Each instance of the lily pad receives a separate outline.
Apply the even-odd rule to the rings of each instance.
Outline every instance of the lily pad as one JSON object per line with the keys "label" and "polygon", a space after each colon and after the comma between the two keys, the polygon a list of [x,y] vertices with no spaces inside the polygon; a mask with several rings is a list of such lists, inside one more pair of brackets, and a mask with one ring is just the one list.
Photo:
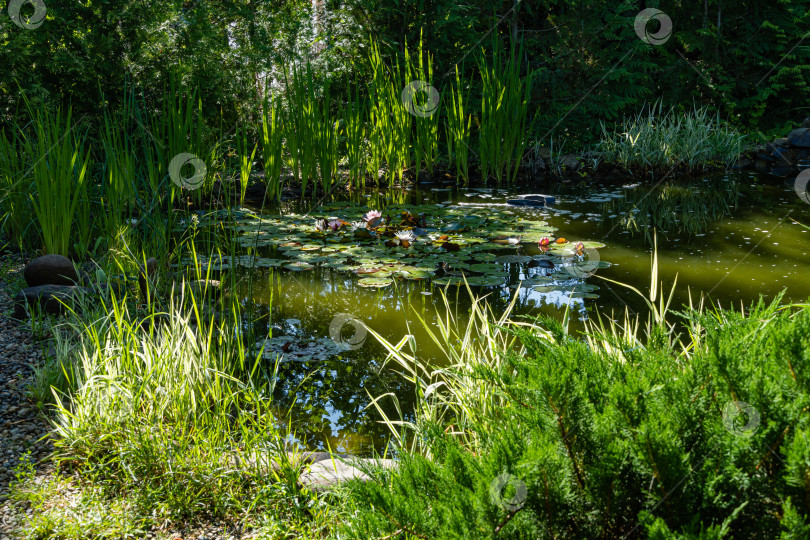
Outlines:
{"label": "lily pad", "polygon": [[532,257],[528,256],[518,255],[503,255],[505,256],[500,256],[495,259],[496,262],[513,264],[516,263],[525,263],[531,261]]}
{"label": "lily pad", "polygon": [[504,278],[495,276],[474,276],[470,277],[467,277],[467,283],[471,286],[498,286],[504,284]]}
{"label": "lily pad", "polygon": [[291,262],[282,266],[285,268],[292,271],[306,271],[311,270],[316,267],[306,262],[300,261],[295,262]]}
{"label": "lily pad", "polygon": [[358,286],[369,288],[381,288],[386,287],[392,284],[393,280],[389,278],[374,278],[371,277],[358,280]]}

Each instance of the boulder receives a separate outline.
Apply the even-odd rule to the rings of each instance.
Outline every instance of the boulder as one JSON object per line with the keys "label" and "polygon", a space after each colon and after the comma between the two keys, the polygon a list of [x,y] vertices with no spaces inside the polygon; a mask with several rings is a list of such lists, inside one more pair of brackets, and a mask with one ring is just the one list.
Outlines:
{"label": "boulder", "polygon": [[24,278],[29,287],[34,287],[44,285],[74,285],[79,281],[79,277],[71,260],[61,255],[53,254],[38,257],[27,264],[24,270]]}
{"label": "boulder", "polygon": [[66,308],[64,304],[71,305],[72,301],[82,294],[86,292],[85,288],[69,285],[40,285],[20,290],[15,297],[14,304],[14,316],[18,319],[25,319],[29,317],[30,313],[30,306],[39,304],[41,311],[45,313],[56,314],[61,314],[65,312]]}
{"label": "boulder", "polygon": [[580,157],[574,154],[568,154],[563,156],[560,160],[560,164],[563,170],[577,171],[582,165],[582,161],[581,163]]}
{"label": "boulder", "polygon": [[804,148],[810,148],[810,128],[799,128],[790,132],[787,138],[788,144],[795,147]]}

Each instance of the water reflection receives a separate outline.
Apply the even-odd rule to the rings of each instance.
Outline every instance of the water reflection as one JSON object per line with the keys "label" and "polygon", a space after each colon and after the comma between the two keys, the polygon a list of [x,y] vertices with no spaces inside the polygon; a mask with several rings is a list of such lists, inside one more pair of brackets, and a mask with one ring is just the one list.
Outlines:
{"label": "water reflection", "polygon": [[[523,219],[548,221],[560,236],[606,243],[600,254],[614,266],[596,269],[595,275],[585,281],[572,279],[566,286],[588,283],[600,288],[581,290],[573,297],[541,289],[549,270],[522,262],[503,265],[509,277],[505,286],[475,288],[479,294],[486,294],[496,313],[506,307],[520,281],[538,280],[518,293],[515,315],[545,315],[561,317],[566,308],[578,316],[598,309],[603,313],[644,312],[643,302],[629,291],[598,278],[605,277],[647,291],[650,277],[650,232],[654,224],[659,226],[659,278],[670,285],[677,273],[679,286],[672,306],[677,310],[688,302],[688,294],[708,293],[709,299],[723,306],[747,304],[763,294],[771,298],[786,288],[786,300],[803,301],[810,297],[809,232],[794,224],[787,216],[810,224],[810,207],[796,197],[791,186],[769,185],[752,176],[735,179],[715,178],[685,186],[670,184],[650,190],[650,186],[609,187],[559,186],[545,190],[558,196],[556,205],[548,208],[514,208],[515,215]],[[440,365],[447,360],[422,327],[420,319],[433,326],[442,305],[438,287],[428,281],[398,281],[388,288],[374,289],[358,287],[356,276],[327,267],[303,272],[256,270],[241,276],[241,287],[232,292],[257,306],[272,304],[272,328],[267,318],[258,318],[254,323],[260,336],[270,330],[277,336],[291,332],[284,321],[295,320],[301,341],[328,337],[331,322],[340,314],[352,315],[393,343],[407,334],[415,335],[419,356]],[[306,447],[363,453],[384,449],[388,433],[375,409],[369,408],[370,398],[393,392],[407,409],[413,392],[394,372],[381,368],[385,358],[384,349],[370,337],[358,348],[315,362],[287,362],[280,364],[276,392],[280,420],[289,409],[296,436]],[[351,194],[351,199],[382,210],[389,203],[442,204],[452,207],[505,207],[507,199],[516,194],[488,189],[452,189],[440,187],[431,189]],[[465,287],[446,287],[452,305],[461,317],[471,306]],[[502,251],[534,258],[541,253],[534,246],[524,245]],[[629,214],[642,234],[631,234],[624,225]],[[388,408],[384,414],[398,418],[398,411]],[[578,328],[575,316],[570,330]]]}

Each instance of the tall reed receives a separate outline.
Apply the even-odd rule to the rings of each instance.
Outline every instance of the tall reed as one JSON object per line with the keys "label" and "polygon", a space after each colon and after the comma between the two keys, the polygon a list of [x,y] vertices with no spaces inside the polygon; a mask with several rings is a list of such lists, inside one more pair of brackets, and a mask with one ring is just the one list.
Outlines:
{"label": "tall reed", "polygon": [[280,203],[283,186],[281,181],[283,141],[284,131],[282,124],[282,110],[280,100],[273,101],[265,101],[262,113],[262,157],[268,198]]}
{"label": "tall reed", "polygon": [[[202,102],[196,91],[192,91],[189,95],[184,95],[183,89],[178,81],[179,76],[173,76],[164,95],[159,113],[152,115],[148,136],[154,142],[153,151],[157,154],[162,174],[157,176],[162,179],[168,172],[168,165],[174,157],[182,153],[190,153],[203,160],[207,159],[209,150],[203,143],[203,125]],[[209,193],[212,186],[211,176],[207,175],[198,189],[193,189],[192,194],[199,202],[204,194]],[[173,193],[182,189],[173,182],[169,182],[168,188]]]}
{"label": "tall reed", "polygon": [[436,103],[432,103],[433,81],[432,58],[430,53],[424,54],[421,34],[415,63],[411,58],[411,54],[406,44],[404,59],[405,70],[407,74],[408,84],[414,81],[420,81],[429,85],[417,93],[426,95],[427,101],[422,103],[422,96],[412,95],[415,102],[413,106],[418,109],[418,114],[413,114],[414,132],[413,142],[414,164],[414,175],[418,177],[423,165],[427,172],[432,174],[438,157],[438,131],[441,100]]}
{"label": "tall reed", "polygon": [[528,106],[532,83],[532,73],[521,78],[521,66],[522,50],[513,48],[508,59],[504,61],[495,47],[490,64],[483,50],[478,60],[479,71],[482,81],[482,99],[479,138],[479,151],[481,175],[483,179],[494,177],[499,185],[504,182],[511,184],[515,181],[525,150],[525,137],[528,121]]}
{"label": "tall reed", "polygon": [[24,146],[18,135],[14,134],[9,138],[4,131],[0,131],[0,228],[21,251],[35,246],[35,224],[32,218],[32,206],[30,196],[32,189],[32,183],[29,177],[25,174],[32,157],[26,154]]}
{"label": "tall reed", "polygon": [[455,164],[456,178],[466,183],[469,179],[469,154],[470,132],[472,120],[472,115],[466,113],[465,105],[469,97],[469,90],[463,87],[458,68],[456,65],[455,84],[450,87],[450,98],[447,115],[446,136],[449,160]]}
{"label": "tall reed", "polygon": [[379,164],[385,163],[390,184],[397,180],[402,181],[404,171],[411,165],[411,141],[412,117],[402,102],[402,91],[409,82],[405,77],[410,71],[407,67],[403,72],[398,59],[393,67],[385,66],[377,43],[371,43],[370,60],[372,76],[369,86],[372,105],[370,112],[371,126],[369,140],[371,147],[370,172],[377,179]]}
{"label": "tall reed", "polygon": [[238,134],[236,139],[237,143],[237,153],[239,158],[240,170],[240,204],[244,205],[244,202],[249,181],[258,144],[254,144],[252,150],[249,149],[248,136],[247,130],[242,129]]}
{"label": "tall reed", "polygon": [[285,77],[288,97],[287,102],[287,113],[283,123],[284,137],[290,158],[290,164],[295,181],[300,183],[303,197],[309,181],[314,180],[317,173],[318,158],[316,153],[317,135],[314,127],[319,105],[316,100],[313,77],[311,66],[307,65],[305,74],[301,73],[297,67],[293,66],[292,74],[289,78],[285,69]]}
{"label": "tall reed", "polygon": [[108,110],[104,111],[104,122],[101,134],[101,141],[104,149],[103,180],[100,195],[100,205],[104,231],[107,241],[108,247],[118,247],[117,239],[128,230],[124,223],[126,217],[134,212],[142,172],[137,157],[138,149],[132,135],[137,129],[134,121],[137,105],[134,93],[128,92],[125,97],[122,109],[114,113]]}
{"label": "tall reed", "polygon": [[365,150],[364,145],[366,133],[366,107],[360,97],[359,85],[355,85],[353,91],[350,85],[347,89],[347,103],[343,111],[344,129],[346,144],[346,156],[348,164],[349,185],[359,188],[365,187]]}
{"label": "tall reed", "polygon": [[84,216],[79,225],[89,227],[88,217],[90,204],[88,193],[90,181],[88,174],[90,159],[90,149],[85,147],[85,136],[75,131],[70,108],[64,116],[61,109],[51,112],[43,107],[34,112],[28,102],[29,112],[33,122],[32,132],[25,135],[23,146],[27,155],[37,157],[31,168],[36,192],[30,195],[46,253],[68,256],[72,250],[71,242],[77,233],[76,218]]}
{"label": "tall reed", "polygon": [[684,113],[678,113],[671,109],[667,111],[662,107],[664,103],[660,100],[643,108],[637,115],[624,119],[621,128],[612,131],[602,124],[603,135],[599,145],[607,160],[618,162],[624,166],[652,174],[661,174],[666,168],[681,167],[692,170],[719,165],[730,166],[738,160],[743,147],[744,138],[736,129],[721,121],[719,114],[712,115],[706,107],[696,107]]}
{"label": "tall reed", "polygon": [[338,147],[339,119],[331,120],[331,106],[328,89],[327,88],[320,104],[315,110],[314,123],[313,128],[316,134],[316,152],[318,160],[318,167],[322,190],[324,195],[331,191],[334,183],[338,182],[338,164],[339,160]]}
{"label": "tall reed", "polygon": [[521,326],[525,323],[510,322],[510,316],[518,297],[517,292],[501,315],[496,315],[483,298],[476,298],[467,286],[473,304],[467,313],[460,316],[456,307],[452,306],[445,291],[441,292],[442,308],[434,322],[425,321],[417,314],[420,324],[437,347],[446,356],[438,362],[442,367],[428,363],[419,357],[413,336],[405,336],[396,344],[388,341],[372,329],[367,329],[383,346],[388,354],[384,365],[398,370],[404,379],[414,385],[416,396],[415,421],[388,418],[380,404],[386,398],[394,402],[396,410],[402,412],[398,397],[392,393],[372,397],[371,403],[382,417],[400,448],[430,455],[431,449],[427,441],[427,430],[432,425],[439,425],[471,447],[477,447],[479,440],[476,431],[469,429],[482,418],[496,413],[500,402],[496,389],[489,387],[480,376],[482,370],[495,369],[503,362],[502,354],[518,343],[516,337],[505,327],[509,325]]}

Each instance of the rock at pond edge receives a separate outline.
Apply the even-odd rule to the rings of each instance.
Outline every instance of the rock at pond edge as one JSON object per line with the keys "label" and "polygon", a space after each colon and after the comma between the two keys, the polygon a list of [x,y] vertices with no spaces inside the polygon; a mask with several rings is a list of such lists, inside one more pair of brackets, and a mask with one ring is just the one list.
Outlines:
{"label": "rock at pond edge", "polygon": [[79,277],[74,266],[72,261],[66,257],[56,254],[51,254],[39,257],[29,262],[26,266],[23,273],[25,280],[29,287],[34,287],[44,285],[74,285],[79,281]]}
{"label": "rock at pond edge", "polygon": [[63,303],[68,304],[87,291],[83,288],[70,285],[49,285],[35,286],[20,290],[15,296],[14,303],[14,317],[18,319],[25,319],[29,317],[29,306],[38,303],[43,313],[58,314],[62,314],[67,310]]}

